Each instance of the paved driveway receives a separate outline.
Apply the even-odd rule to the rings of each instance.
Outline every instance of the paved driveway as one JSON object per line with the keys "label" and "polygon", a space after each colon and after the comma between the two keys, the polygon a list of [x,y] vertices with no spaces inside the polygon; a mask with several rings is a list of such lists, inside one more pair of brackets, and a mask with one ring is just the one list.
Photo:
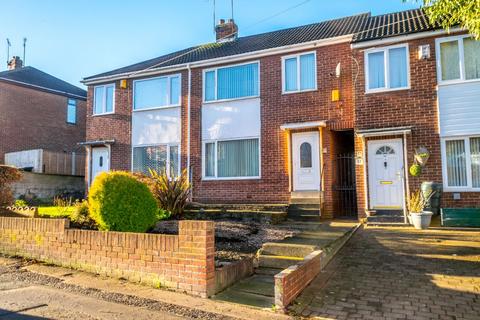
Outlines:
{"label": "paved driveway", "polygon": [[307,316],[316,316],[333,319],[480,319],[480,230],[472,231],[436,230],[419,231],[409,228],[395,227],[368,227],[358,231],[337,256],[303,293],[292,307],[291,311]]}

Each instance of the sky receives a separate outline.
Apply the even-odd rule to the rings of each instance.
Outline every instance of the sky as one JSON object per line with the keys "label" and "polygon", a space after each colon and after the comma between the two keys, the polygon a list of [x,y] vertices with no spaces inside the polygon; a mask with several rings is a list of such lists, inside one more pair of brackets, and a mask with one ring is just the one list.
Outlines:
{"label": "sky", "polygon": [[[6,70],[7,52],[6,38],[11,41],[10,56],[15,55],[23,56],[23,38],[27,37],[26,54],[26,64],[51,74],[75,85],[84,87],[78,82],[84,77],[111,70],[195,45],[211,42],[215,40],[213,29],[213,0],[14,0],[0,0],[0,71]],[[419,7],[416,1],[388,0],[233,0],[234,5],[233,16],[239,27],[239,35],[243,36],[303,25],[344,16],[368,12],[374,15]],[[216,18],[231,18],[231,0],[216,0]]]}

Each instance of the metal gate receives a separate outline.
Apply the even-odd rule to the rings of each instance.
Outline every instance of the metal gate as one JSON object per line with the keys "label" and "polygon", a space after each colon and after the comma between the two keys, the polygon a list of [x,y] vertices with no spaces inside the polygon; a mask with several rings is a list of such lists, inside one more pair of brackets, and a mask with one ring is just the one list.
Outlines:
{"label": "metal gate", "polygon": [[357,217],[357,204],[355,174],[355,159],[353,151],[352,153],[338,154],[335,160],[335,165],[336,171],[335,182],[333,187],[335,203],[335,217]]}

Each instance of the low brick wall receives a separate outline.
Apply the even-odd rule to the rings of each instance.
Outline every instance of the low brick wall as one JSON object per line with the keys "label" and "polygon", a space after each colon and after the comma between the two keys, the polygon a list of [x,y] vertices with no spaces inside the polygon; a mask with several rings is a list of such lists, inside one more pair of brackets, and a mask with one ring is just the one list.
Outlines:
{"label": "low brick wall", "polygon": [[322,259],[324,255],[323,251],[319,250],[318,251],[314,251],[305,257],[304,260],[295,265],[292,266],[275,275],[275,303],[276,307],[285,310],[288,305],[299,295],[318,274],[322,268]]}
{"label": "low brick wall", "polygon": [[166,235],[96,231],[69,229],[69,221],[62,219],[36,219],[0,217],[0,253],[27,257],[67,267],[119,278],[122,277],[134,282],[139,282],[157,287],[165,287],[203,297],[207,297],[215,293],[214,238],[214,223],[207,221],[179,221],[179,235]]}
{"label": "low brick wall", "polygon": [[215,282],[216,284],[215,289],[215,293],[219,293],[235,283],[236,282],[245,278],[253,274],[254,268],[253,258],[244,258],[244,259],[227,264],[215,269]]}

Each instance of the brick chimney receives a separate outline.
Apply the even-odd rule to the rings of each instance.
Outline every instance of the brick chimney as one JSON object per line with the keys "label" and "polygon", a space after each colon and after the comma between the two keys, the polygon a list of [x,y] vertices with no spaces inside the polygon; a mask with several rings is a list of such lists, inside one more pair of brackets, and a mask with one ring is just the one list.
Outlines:
{"label": "brick chimney", "polygon": [[14,70],[19,69],[23,67],[23,61],[17,56],[13,56],[11,60],[7,63],[8,70]]}
{"label": "brick chimney", "polygon": [[227,22],[223,19],[220,19],[219,24],[215,27],[216,37],[216,41],[219,42],[232,41],[236,39],[238,34],[238,27],[235,23],[233,19],[229,19]]}

